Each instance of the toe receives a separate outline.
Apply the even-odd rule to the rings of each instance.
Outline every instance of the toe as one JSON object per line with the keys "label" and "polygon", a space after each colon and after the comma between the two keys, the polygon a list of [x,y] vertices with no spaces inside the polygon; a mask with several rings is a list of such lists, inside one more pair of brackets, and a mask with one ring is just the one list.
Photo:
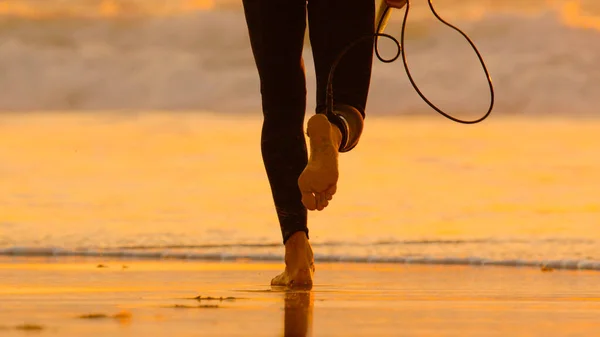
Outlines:
{"label": "toe", "polygon": [[271,285],[274,286],[286,286],[288,282],[288,278],[285,272],[284,272],[274,277],[271,281]]}
{"label": "toe", "polygon": [[329,201],[327,201],[332,199],[327,199],[327,196],[323,193],[319,193],[320,197],[319,206],[321,206],[321,210],[327,207],[329,203]]}
{"label": "toe", "polygon": [[315,210],[317,207],[317,201],[314,194],[311,192],[302,192],[302,202],[307,209],[310,210]]}
{"label": "toe", "polygon": [[317,206],[317,210],[320,211],[324,209],[327,205],[328,202],[324,197],[322,193],[316,193],[315,196],[316,196]]}

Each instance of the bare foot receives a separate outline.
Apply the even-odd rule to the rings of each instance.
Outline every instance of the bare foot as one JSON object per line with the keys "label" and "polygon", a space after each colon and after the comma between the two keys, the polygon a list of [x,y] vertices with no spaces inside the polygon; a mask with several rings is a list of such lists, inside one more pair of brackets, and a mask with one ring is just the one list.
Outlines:
{"label": "bare foot", "polygon": [[298,180],[298,185],[302,194],[302,201],[305,207],[310,210],[323,210],[332,198],[336,191],[339,174],[338,167],[338,151],[341,141],[342,136],[340,130],[335,126],[331,125],[326,116],[322,114],[316,114],[309,119],[307,128],[307,132],[310,139],[310,157],[307,165]]}
{"label": "bare foot", "polygon": [[313,252],[305,232],[295,232],[287,241],[285,245],[285,262],[286,266],[284,272],[272,279],[271,285],[276,286],[301,287],[308,287],[312,286],[313,276],[315,270]]}

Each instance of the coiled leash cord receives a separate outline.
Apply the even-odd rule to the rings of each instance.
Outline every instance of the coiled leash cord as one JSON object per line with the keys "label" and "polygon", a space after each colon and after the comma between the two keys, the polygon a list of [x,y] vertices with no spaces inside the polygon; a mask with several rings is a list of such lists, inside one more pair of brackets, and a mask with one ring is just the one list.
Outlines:
{"label": "coiled leash cord", "polygon": [[[339,55],[332,65],[328,78],[326,99],[327,109],[326,113],[329,116],[333,115],[334,106],[333,93],[333,81],[335,70],[341,60],[346,53],[354,47],[365,40],[375,38],[375,53],[378,59],[385,63],[390,63],[396,61],[401,54],[406,73],[412,85],[421,98],[433,109],[445,117],[455,122],[465,124],[475,124],[480,122],[487,118],[493,109],[495,98],[494,89],[491,78],[482,56],[471,39],[463,31],[449,23],[439,16],[434,7],[431,0],[428,0],[429,7],[434,15],[438,20],[461,34],[469,43],[477,55],[485,74],[489,85],[490,93],[490,103],[488,111],[480,118],[473,120],[462,120],[452,116],[439,108],[434,104],[424,95],[415,82],[410,72],[406,57],[404,46],[405,34],[406,26],[410,8],[410,0],[382,0],[386,3],[381,8],[385,7],[382,13],[377,26],[376,33],[360,38],[348,45]],[[400,41],[390,35],[381,32],[385,27],[385,23],[389,16],[391,8],[402,8],[405,4],[406,8],[402,25]],[[380,55],[378,47],[378,37],[385,37],[390,39],[397,45],[397,53],[392,59],[385,59]]]}

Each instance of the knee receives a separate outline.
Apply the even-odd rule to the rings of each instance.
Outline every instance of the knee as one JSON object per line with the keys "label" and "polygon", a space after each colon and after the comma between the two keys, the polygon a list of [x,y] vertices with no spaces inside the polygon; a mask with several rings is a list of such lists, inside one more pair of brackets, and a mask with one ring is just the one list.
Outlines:
{"label": "knee", "polygon": [[304,106],[306,98],[306,89],[304,73],[301,67],[281,66],[272,66],[267,73],[263,71],[260,77],[260,89],[263,101],[268,107],[277,108],[293,105],[297,106],[300,105]]}

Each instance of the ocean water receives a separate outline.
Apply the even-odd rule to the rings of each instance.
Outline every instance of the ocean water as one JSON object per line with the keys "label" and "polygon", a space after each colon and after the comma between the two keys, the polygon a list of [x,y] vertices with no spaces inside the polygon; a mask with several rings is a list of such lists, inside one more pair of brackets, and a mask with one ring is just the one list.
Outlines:
{"label": "ocean water", "polygon": [[[51,257],[66,255],[165,259],[282,260],[280,232],[260,154],[260,118],[249,116],[224,117],[219,114],[194,112],[182,113],[47,113],[7,114],[0,119],[0,255],[39,255]],[[360,145],[353,152],[340,156],[341,176],[336,197],[324,212],[310,212],[309,223],[317,261],[533,265],[548,264],[556,268],[599,269],[600,169],[599,119],[498,117],[475,127],[453,124],[441,118],[406,118],[382,116],[369,119]]]}
{"label": "ocean water", "polygon": [[[0,3],[0,110],[21,111],[44,110],[203,110],[227,113],[256,113],[260,108],[257,75],[251,53],[244,19],[239,1],[179,0],[168,1],[112,0],[12,0]],[[463,1],[441,0],[435,2],[440,14],[467,32],[481,51],[491,72],[497,92],[496,114],[557,114],[582,115],[596,114],[600,99],[596,94],[600,89],[600,44],[600,8],[596,0]],[[408,60],[416,79],[426,94],[441,107],[461,116],[479,114],[486,110],[489,98],[485,79],[474,53],[459,35],[435,20],[428,10],[426,1],[413,0],[407,35]],[[370,114],[425,114],[432,113],[410,86],[400,61],[390,65],[376,61],[369,105]],[[310,108],[314,105],[314,76],[311,66],[310,48],[307,44],[306,57]],[[387,31],[399,37],[402,12],[395,12]],[[390,42],[381,43],[388,56],[392,51]]]}
{"label": "ocean water", "polygon": [[[232,259],[282,260],[281,239],[260,154],[260,99],[256,72],[239,3],[234,1],[14,0],[0,3],[0,255],[65,255],[227,260]],[[600,212],[599,107],[600,77],[600,4],[596,1],[462,1],[436,0],[440,13],[468,33],[481,50],[494,80],[497,102],[492,118],[479,126],[464,127],[437,117],[412,89],[400,63],[374,65],[368,123],[360,147],[343,158],[339,193],[327,211],[310,214],[311,237],[318,261],[525,265],[600,270]],[[468,44],[429,15],[425,1],[413,1],[406,48],[414,77],[435,103],[461,118],[485,112],[489,97],[485,79]],[[305,51],[309,93],[315,92],[309,43]],[[401,13],[395,14],[387,31],[398,37]],[[382,42],[384,53],[392,53],[389,43]],[[311,93],[308,107],[315,106]]]}

